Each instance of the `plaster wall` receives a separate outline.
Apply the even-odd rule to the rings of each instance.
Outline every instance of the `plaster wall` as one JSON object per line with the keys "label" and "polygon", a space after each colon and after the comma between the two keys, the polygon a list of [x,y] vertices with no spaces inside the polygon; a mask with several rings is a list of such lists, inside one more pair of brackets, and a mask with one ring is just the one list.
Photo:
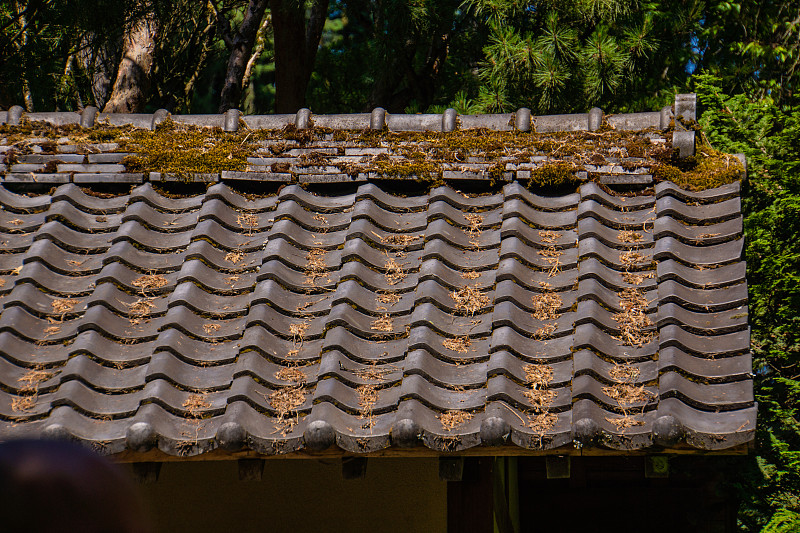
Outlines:
{"label": "plaster wall", "polygon": [[164,462],[157,483],[140,486],[150,508],[158,533],[194,533],[232,531],[237,533],[321,531],[330,532],[379,531],[383,533],[420,531],[433,532],[446,532],[447,506],[447,483],[438,479],[438,463],[436,459],[385,458],[368,460],[365,479],[342,479],[341,462],[336,460],[266,460],[262,481],[239,482],[236,461]]}

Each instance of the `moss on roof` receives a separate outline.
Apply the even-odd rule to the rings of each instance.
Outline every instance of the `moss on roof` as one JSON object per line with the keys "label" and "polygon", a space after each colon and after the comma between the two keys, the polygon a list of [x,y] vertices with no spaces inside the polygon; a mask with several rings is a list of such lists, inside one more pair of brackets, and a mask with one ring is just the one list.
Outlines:
{"label": "moss on roof", "polygon": [[[169,120],[163,122],[153,131],[126,126],[116,127],[101,123],[85,130],[76,125],[60,126],[23,120],[21,125],[0,125],[0,143],[15,145],[22,153],[33,139],[46,151],[55,152],[60,141],[81,146],[96,143],[118,143],[117,151],[137,154],[122,161],[130,172],[159,172],[188,178],[195,174],[247,170],[248,158],[265,149],[276,157],[295,147],[341,146],[391,149],[391,157],[381,154],[363,158],[360,162],[334,163],[344,174],[373,173],[392,178],[414,178],[421,181],[441,182],[446,165],[459,165],[477,161],[490,164],[488,173],[491,178],[501,177],[507,163],[516,164],[530,163],[532,158],[543,155],[548,158],[531,171],[529,184],[539,187],[556,187],[577,183],[576,172],[588,165],[613,165],[632,166],[650,172],[656,181],[668,180],[692,191],[719,186],[740,179],[743,167],[736,157],[719,152],[699,141],[695,156],[679,159],[671,147],[671,131],[646,130],[633,132],[613,130],[606,124],[598,131],[540,133],[478,129],[449,132],[391,132],[387,130],[335,130],[317,127],[300,130],[291,125],[279,130],[251,130],[244,127],[233,133],[214,128],[181,125]],[[324,159],[317,161],[312,153],[294,163],[303,166],[325,165]],[[596,177],[589,171],[588,179]]]}

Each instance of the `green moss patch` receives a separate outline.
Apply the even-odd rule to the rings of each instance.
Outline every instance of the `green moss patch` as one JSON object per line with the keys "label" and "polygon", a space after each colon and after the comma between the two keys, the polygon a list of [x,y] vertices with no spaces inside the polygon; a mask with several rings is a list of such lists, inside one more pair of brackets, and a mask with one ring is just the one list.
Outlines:
{"label": "green moss patch", "polygon": [[652,173],[656,181],[670,181],[687,190],[696,191],[722,186],[740,180],[744,172],[744,167],[736,156],[719,152],[706,143],[696,145],[696,155],[680,159],[673,153],[670,158],[665,158],[653,167]]}
{"label": "green moss patch", "polygon": [[241,171],[246,168],[247,158],[255,152],[257,145],[247,140],[247,132],[231,133],[215,128],[208,128],[177,126],[174,122],[167,120],[158,125],[155,131],[141,130],[133,130],[120,136],[116,140],[124,150],[138,154],[125,159],[124,163],[130,171],[152,171],[184,177],[200,173],[217,173],[223,171]]}

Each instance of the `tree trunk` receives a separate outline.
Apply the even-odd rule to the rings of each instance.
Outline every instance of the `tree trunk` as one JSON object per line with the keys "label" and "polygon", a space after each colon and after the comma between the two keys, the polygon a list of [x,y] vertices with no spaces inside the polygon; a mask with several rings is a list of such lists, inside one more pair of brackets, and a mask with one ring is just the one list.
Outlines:
{"label": "tree trunk", "polygon": [[107,101],[111,92],[116,60],[114,58],[118,52],[118,46],[100,39],[95,33],[90,33],[82,40],[80,50],[78,51],[77,60],[80,67],[86,75],[90,82],[91,91],[95,106],[102,109]]}
{"label": "tree trunk", "polygon": [[126,32],[124,37],[122,58],[119,66],[111,95],[103,111],[107,113],[134,113],[143,111],[149,93],[150,85],[150,76],[153,68],[155,45],[159,32],[160,26],[155,14],[150,14],[135,22]]}
{"label": "tree trunk", "polygon": [[234,36],[229,36],[229,44],[231,51],[228,62],[224,84],[222,89],[219,110],[220,114],[238,106],[242,91],[242,84],[246,68],[262,22],[269,0],[249,0],[241,25]]}
{"label": "tree trunk", "polygon": [[322,32],[327,16],[328,0],[313,0],[309,21],[305,20],[303,3],[292,2],[292,0],[270,0],[270,8],[274,27],[276,92],[276,113],[293,113],[304,106],[305,98]]}

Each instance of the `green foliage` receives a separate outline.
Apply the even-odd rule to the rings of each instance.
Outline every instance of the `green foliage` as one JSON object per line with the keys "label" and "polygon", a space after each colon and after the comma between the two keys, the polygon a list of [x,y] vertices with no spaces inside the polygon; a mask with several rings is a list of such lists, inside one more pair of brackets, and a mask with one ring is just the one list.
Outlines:
{"label": "green foliage", "polygon": [[594,105],[616,110],[632,106],[642,109],[645,102],[651,107],[665,103],[671,96],[671,89],[676,83],[684,84],[687,76],[685,67],[693,52],[687,45],[692,26],[698,23],[698,14],[686,14],[687,8],[662,2],[632,2],[617,0],[586,0],[578,2],[487,0],[467,0],[473,15],[486,25],[490,33],[478,74],[481,85],[477,95],[477,105],[484,112],[507,111],[512,108],[526,106],[539,113],[583,111]]}
{"label": "green foliage", "polygon": [[707,3],[704,13],[703,22],[696,33],[698,48],[703,52],[698,58],[698,68],[717,75],[730,94],[743,93],[759,97],[769,96],[779,105],[800,103],[798,91],[798,78],[800,74],[800,2],[796,0],[781,2],[765,2],[758,0],[724,1],[715,0]]}
{"label": "green foliage", "polygon": [[752,337],[752,349],[756,371],[755,392],[759,407],[759,419],[757,431],[757,454],[738,482],[743,503],[740,514],[741,524],[746,531],[796,531],[800,506],[800,426],[797,418],[800,401],[800,219],[800,108],[779,107],[771,98],[753,100],[743,95],[727,96],[720,88],[720,79],[709,75],[696,77],[698,97],[704,109],[701,121],[711,144],[721,151],[746,153],[749,179],[743,197]]}
{"label": "green foliage", "polygon": [[786,509],[780,509],[775,513],[770,521],[762,531],[765,533],[793,533],[800,530],[800,514]]}

